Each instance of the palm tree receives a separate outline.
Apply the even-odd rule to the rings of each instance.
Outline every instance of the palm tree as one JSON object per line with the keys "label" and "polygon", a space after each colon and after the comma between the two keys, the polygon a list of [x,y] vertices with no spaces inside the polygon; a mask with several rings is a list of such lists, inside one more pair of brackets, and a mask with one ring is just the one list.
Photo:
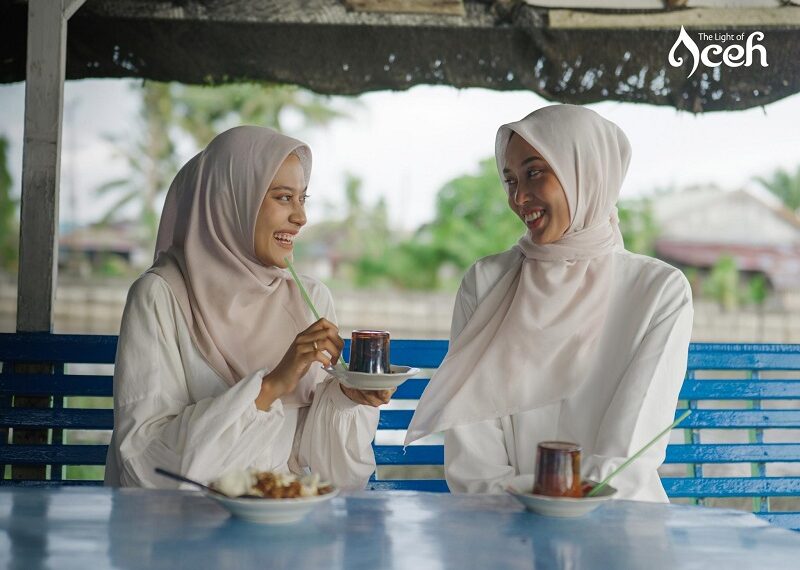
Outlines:
{"label": "palm tree", "polygon": [[128,176],[105,183],[96,190],[98,196],[119,195],[100,220],[100,224],[107,224],[119,220],[128,205],[137,203],[140,226],[140,240],[145,247],[154,246],[158,222],[158,199],[167,188],[177,169],[174,144],[170,134],[170,125],[173,119],[169,84],[146,81],[141,87],[142,105],[139,113],[141,128],[138,140],[131,144],[125,144],[120,137],[108,137],[115,145],[117,153],[126,160],[129,170]]}
{"label": "palm tree", "polygon": [[345,112],[331,107],[329,98],[321,96],[294,86],[247,83],[218,86],[200,86],[174,85],[172,93],[177,125],[192,136],[198,147],[203,148],[217,134],[225,129],[238,124],[249,124],[270,127],[283,132],[282,118],[287,110],[298,113],[303,121],[303,127],[324,126],[336,119],[347,116]]}
{"label": "palm tree", "polygon": [[781,168],[772,173],[771,178],[757,177],[755,178],[763,187],[781,200],[785,206],[794,212],[800,211],[800,168],[799,166],[794,174]]}
{"label": "palm tree", "polygon": [[272,127],[281,130],[281,118],[284,111],[292,110],[300,114],[306,126],[325,125],[346,114],[329,106],[326,98],[292,86],[248,84],[233,84],[215,87],[188,86],[147,81],[142,84],[141,131],[139,141],[127,147],[119,138],[111,139],[129,166],[129,176],[107,182],[97,189],[98,195],[118,195],[117,199],[102,218],[101,223],[107,224],[119,219],[127,206],[138,203],[141,243],[150,250],[154,246],[159,216],[159,199],[167,189],[177,170],[172,127],[177,127],[191,136],[198,147],[203,148],[219,132],[233,125],[245,123]]}

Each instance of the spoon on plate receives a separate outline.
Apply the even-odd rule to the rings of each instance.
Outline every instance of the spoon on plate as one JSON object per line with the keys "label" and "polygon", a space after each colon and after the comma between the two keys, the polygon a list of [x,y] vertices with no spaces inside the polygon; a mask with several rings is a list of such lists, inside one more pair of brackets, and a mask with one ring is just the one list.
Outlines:
{"label": "spoon on plate", "polygon": [[185,483],[191,484],[208,492],[227,498],[262,498],[255,495],[244,495],[236,497],[232,497],[214,488],[189,478],[184,476],[164,469],[156,466],[155,472],[160,475]]}

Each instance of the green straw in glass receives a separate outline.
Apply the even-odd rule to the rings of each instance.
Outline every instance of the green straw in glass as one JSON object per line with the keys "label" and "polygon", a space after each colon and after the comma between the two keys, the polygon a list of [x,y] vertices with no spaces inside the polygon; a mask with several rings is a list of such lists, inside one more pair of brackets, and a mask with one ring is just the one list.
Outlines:
{"label": "green straw in glass", "polygon": [[[288,257],[283,257],[291,274],[299,289],[304,300],[317,321],[321,318],[316,309],[294,268],[293,265]],[[346,372],[347,368],[342,358],[340,358],[338,364],[341,364],[342,367]]]}
{"label": "green straw in glass", "polygon": [[648,443],[627,460],[587,493],[586,497],[593,497],[603,488],[608,484],[610,480],[629,465],[651,447],[661,438],[672,430],[676,426],[691,414],[691,410],[687,410],[671,424],[657,435]]}

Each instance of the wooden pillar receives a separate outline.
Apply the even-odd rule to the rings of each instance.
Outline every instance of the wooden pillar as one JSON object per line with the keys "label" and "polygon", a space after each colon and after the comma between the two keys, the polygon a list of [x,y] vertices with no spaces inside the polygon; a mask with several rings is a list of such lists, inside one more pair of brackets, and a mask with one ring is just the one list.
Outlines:
{"label": "wooden pillar", "polygon": [[52,330],[57,260],[58,211],[61,139],[66,50],[67,20],[85,0],[28,0],[27,62],[21,210],[20,253],[18,281],[17,332],[48,332]]}
{"label": "wooden pillar", "polygon": [[[23,160],[17,312],[17,332],[52,332],[53,310],[56,283],[60,162],[64,83],[65,73],[67,21],[86,0],[28,0],[27,60]],[[48,430],[34,430],[14,429],[14,444],[48,444]],[[12,479],[46,479],[46,466],[12,466]],[[15,395],[13,406],[48,408],[52,405],[51,398]],[[53,367],[46,364],[23,364],[16,364],[16,372],[53,373]],[[60,434],[54,433],[54,440],[60,439]]]}

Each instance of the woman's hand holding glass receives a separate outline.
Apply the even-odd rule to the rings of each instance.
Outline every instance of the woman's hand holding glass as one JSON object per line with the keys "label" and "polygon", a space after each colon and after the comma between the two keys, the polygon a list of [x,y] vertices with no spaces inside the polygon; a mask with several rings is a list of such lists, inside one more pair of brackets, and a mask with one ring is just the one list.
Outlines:
{"label": "woman's hand holding glass", "polygon": [[263,377],[261,392],[256,400],[256,407],[260,410],[267,410],[275,400],[294,390],[300,380],[309,370],[313,362],[318,362],[324,367],[332,366],[337,362],[345,343],[338,333],[338,328],[328,320],[322,318],[298,334],[276,368]]}
{"label": "woman's hand holding glass", "polygon": [[[294,390],[300,380],[309,370],[313,362],[318,362],[324,367],[330,367],[337,363],[345,343],[338,333],[338,327],[326,319],[322,318],[304,331],[297,335],[277,367],[263,377],[261,391],[255,402],[258,409],[264,411],[268,410],[274,401]],[[355,403],[375,407],[388,403],[396,389],[378,391],[362,390],[341,386],[342,392]]]}

